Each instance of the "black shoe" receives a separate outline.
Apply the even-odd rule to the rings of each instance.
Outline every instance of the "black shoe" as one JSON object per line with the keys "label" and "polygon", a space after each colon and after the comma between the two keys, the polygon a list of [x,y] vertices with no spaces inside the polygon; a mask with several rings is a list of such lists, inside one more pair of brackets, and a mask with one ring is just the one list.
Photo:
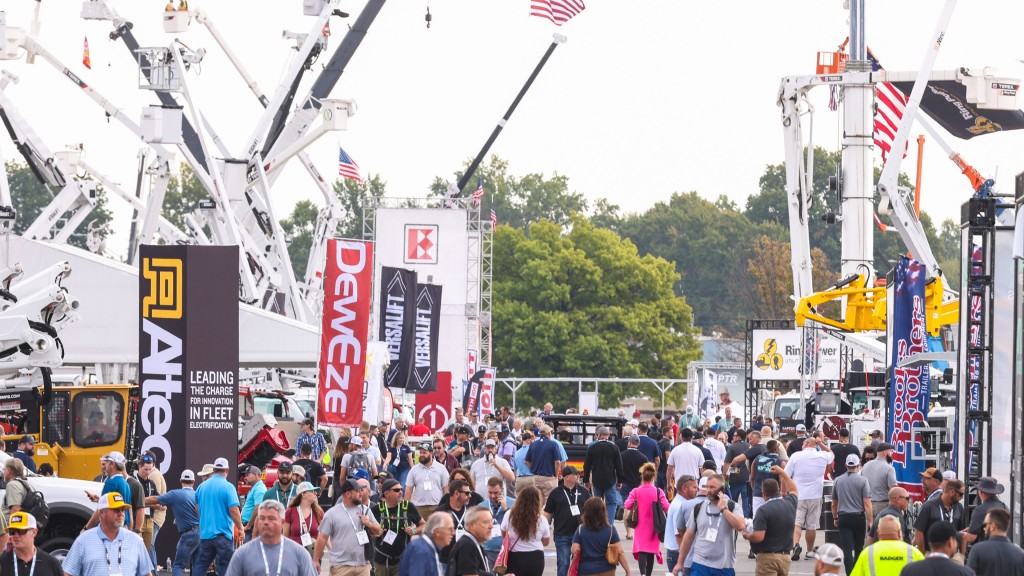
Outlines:
{"label": "black shoe", "polygon": [[802,549],[800,545],[797,545],[794,549],[791,557],[793,561],[796,561],[800,560],[801,556]]}
{"label": "black shoe", "polygon": [[754,552],[752,551],[751,550],[748,554],[748,558],[751,559],[756,559],[756,556]]}

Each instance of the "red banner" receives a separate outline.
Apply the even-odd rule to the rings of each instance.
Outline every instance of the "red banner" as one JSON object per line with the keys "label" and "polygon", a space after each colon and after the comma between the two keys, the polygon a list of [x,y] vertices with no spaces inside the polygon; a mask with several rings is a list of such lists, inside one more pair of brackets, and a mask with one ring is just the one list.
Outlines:
{"label": "red banner", "polygon": [[438,385],[436,391],[415,395],[416,401],[416,419],[423,418],[426,426],[430,429],[432,433],[442,429],[452,416],[452,372],[437,372],[437,379]]}
{"label": "red banner", "polygon": [[481,384],[482,387],[480,397],[480,415],[485,416],[489,414],[495,413],[494,404],[496,369],[492,367],[483,368],[486,372]]}
{"label": "red banner", "polygon": [[373,266],[373,244],[369,242],[330,239],[327,248],[327,259],[324,271],[324,299],[319,367],[318,424],[324,427],[358,426],[362,419],[362,403],[365,371],[366,349],[371,307]]}

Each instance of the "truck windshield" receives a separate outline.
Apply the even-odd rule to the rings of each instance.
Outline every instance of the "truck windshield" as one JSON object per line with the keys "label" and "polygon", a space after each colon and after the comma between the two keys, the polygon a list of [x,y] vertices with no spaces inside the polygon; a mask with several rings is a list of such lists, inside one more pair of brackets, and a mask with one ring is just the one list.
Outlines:
{"label": "truck windshield", "polygon": [[775,417],[786,419],[793,419],[800,406],[800,402],[799,398],[781,398],[776,400],[775,409]]}

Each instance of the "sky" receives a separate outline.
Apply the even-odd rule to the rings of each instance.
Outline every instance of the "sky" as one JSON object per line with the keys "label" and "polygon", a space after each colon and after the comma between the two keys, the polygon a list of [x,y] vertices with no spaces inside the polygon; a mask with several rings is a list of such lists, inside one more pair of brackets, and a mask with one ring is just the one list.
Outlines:
{"label": "sky", "polygon": [[[592,201],[604,197],[627,212],[643,212],[677,192],[695,191],[712,200],[723,194],[742,207],[766,167],[783,161],[783,135],[776,98],[781,77],[813,73],[817,51],[831,51],[847,37],[849,26],[842,0],[784,0],[696,2],[685,0],[647,0],[629,3],[591,0],[586,10],[562,27],[529,15],[528,0],[393,0],[384,6],[331,96],[357,100],[358,110],[345,132],[328,133],[307,150],[323,175],[336,174],[337,146],[342,145],[366,174],[381,174],[391,197],[423,197],[435,175],[449,178],[480,149],[557,32],[569,38],[558,47],[490,151],[508,161],[511,174],[567,175],[570,188]],[[130,191],[134,188],[139,140],[116,122],[108,122],[99,107],[42,60],[28,66],[23,59],[0,62],[0,66],[20,79],[5,92],[51,150],[83,142],[87,160]],[[189,46],[208,51],[202,65],[186,77],[195,101],[231,152],[239,157],[263,110],[206,30],[194,20],[186,33],[171,36],[159,28],[164,1],[112,0],[112,5],[130,21],[141,46],[167,46],[176,37]],[[77,1],[41,1],[41,42],[76,73],[134,119],[156,98],[138,87],[138,71],[124,44],[107,40],[110,23],[80,20]],[[195,0],[189,8],[204,10],[266,94],[273,94],[293,51],[281,31],[308,32],[314,19],[303,15],[300,0]],[[1004,76],[1024,77],[1024,42],[1018,28],[1024,17],[1024,3],[1001,0],[974,0],[958,5],[934,69],[993,66]],[[888,70],[918,70],[943,3],[936,0],[866,1],[868,44]],[[983,174],[997,177],[997,191],[1013,194],[1013,176],[1024,170],[1024,134],[1009,132],[962,141],[949,136],[946,140]],[[929,137],[923,159],[922,208],[938,221],[959,217],[959,207],[971,194],[967,181]],[[275,214],[282,219],[300,198],[323,204],[320,193],[294,161],[272,191]],[[837,150],[839,116],[827,109],[828,90],[820,87],[810,94],[815,107],[814,145]],[[113,198],[116,235],[107,242],[108,253],[125,254],[130,213],[127,204]],[[37,3],[32,0],[3,0],[8,26],[27,27]],[[334,17],[328,51],[313,68],[318,73],[341,39],[347,24]],[[0,152],[5,160],[20,159],[7,134],[0,134]],[[366,2],[345,0],[340,4],[353,21]],[[89,39],[92,71],[81,65],[83,38]],[[913,145],[903,170],[913,175],[918,157]],[[298,93],[305,94],[315,75],[307,75]],[[433,20],[428,29],[423,19],[428,4]]]}

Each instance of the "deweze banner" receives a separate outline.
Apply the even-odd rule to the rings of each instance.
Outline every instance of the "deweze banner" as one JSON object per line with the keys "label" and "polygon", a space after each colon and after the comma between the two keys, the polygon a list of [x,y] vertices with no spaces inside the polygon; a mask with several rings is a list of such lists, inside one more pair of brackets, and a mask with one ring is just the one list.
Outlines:
{"label": "deweze banner", "polygon": [[417,286],[415,325],[414,369],[407,389],[415,393],[431,392],[438,389],[437,375],[438,343],[440,321],[442,287],[438,285],[421,284]]}
{"label": "deweze banner", "polygon": [[431,392],[415,395],[415,419],[423,419],[426,426],[430,429],[431,433],[441,430],[452,418],[452,373],[445,371],[437,374],[437,389]]}
{"label": "deweze banner", "polygon": [[[239,359],[238,248],[229,246],[141,245],[139,256],[139,337],[140,425],[138,431],[141,451],[153,451],[158,468],[165,477],[177,479],[185,468],[197,471],[217,458],[226,458],[231,466],[229,477],[234,478],[238,452],[237,435],[239,391],[238,380]],[[158,537],[158,551],[163,555],[174,550],[176,538],[170,531]]]}
{"label": "deweze banner", "polygon": [[[967,100],[966,86],[954,80],[929,81],[923,93],[920,108],[950,133],[959,138],[968,139],[987,134],[1024,128],[1024,113],[1020,110],[1007,110],[981,109]],[[908,96],[913,88],[913,82],[895,82],[892,84]],[[1016,90],[1016,86],[1011,87]]]}
{"label": "deweze banner", "polygon": [[415,347],[415,324],[417,284],[416,271],[384,266],[381,269],[379,309],[380,326],[378,339],[387,344],[390,360],[390,364],[384,374],[384,385],[390,388],[406,388],[411,374]]}
{"label": "deweze banner", "polygon": [[321,427],[358,426],[362,419],[367,340],[369,328],[372,293],[373,259],[373,242],[330,239],[327,246],[327,258],[324,270],[324,302],[321,329],[321,345],[319,362],[317,420]]}
{"label": "deweze banner", "polygon": [[888,440],[894,447],[892,463],[896,471],[897,482],[910,493],[911,497],[919,500],[923,497],[920,473],[925,469],[925,461],[911,459],[913,454],[922,452],[914,431],[927,423],[930,394],[930,386],[928,366],[898,367],[899,363],[910,355],[926,352],[925,297],[926,266],[904,256],[896,266],[892,294],[892,311],[889,320],[891,327],[891,345],[890,358],[892,367],[888,417]]}

